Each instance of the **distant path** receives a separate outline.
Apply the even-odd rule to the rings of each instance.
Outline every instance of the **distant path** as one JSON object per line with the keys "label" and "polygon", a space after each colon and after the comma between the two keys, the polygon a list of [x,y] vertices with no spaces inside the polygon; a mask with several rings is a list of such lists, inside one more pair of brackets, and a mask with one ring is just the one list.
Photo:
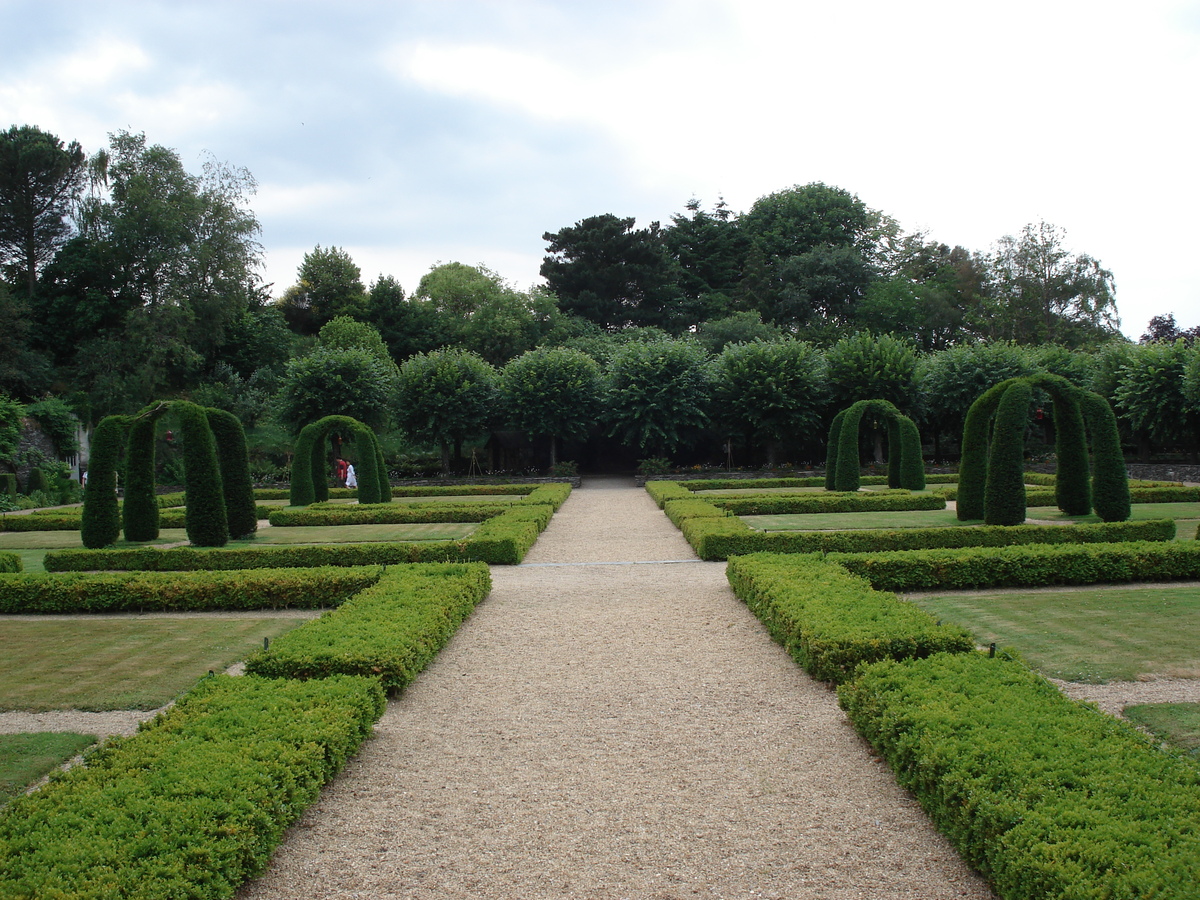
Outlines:
{"label": "distant path", "polygon": [[992,897],[848,724],[831,690],[804,675],[729,590],[721,563],[701,563],[644,491],[613,480],[587,479],[562,508],[521,566],[492,568],[495,589],[428,669],[386,712],[370,742],[292,830],[264,876],[238,894],[241,900],[344,898],[824,898],[828,900],[931,900]]}

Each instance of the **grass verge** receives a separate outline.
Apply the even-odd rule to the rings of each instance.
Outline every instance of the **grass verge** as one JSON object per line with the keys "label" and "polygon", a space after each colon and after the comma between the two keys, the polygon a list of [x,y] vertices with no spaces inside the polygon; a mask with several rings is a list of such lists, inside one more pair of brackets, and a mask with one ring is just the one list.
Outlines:
{"label": "grass verge", "polygon": [[0,804],[22,793],[30,786],[96,742],[96,736],[68,733],[0,734]]}
{"label": "grass verge", "polygon": [[1155,704],[1143,704],[1126,707],[1122,713],[1129,719],[1147,730],[1166,743],[1200,758],[1200,703],[1159,703]]}

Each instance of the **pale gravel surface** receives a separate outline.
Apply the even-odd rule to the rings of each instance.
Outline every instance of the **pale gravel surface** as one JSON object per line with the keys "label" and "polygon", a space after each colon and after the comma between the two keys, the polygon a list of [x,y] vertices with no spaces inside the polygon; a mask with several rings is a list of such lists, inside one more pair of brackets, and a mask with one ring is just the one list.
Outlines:
{"label": "pale gravel surface", "polygon": [[643,490],[589,478],[569,499],[521,567],[493,569],[494,590],[429,668],[386,712],[371,740],[288,835],[266,874],[239,893],[240,900],[343,898],[865,898],[992,898],[853,730],[827,687],[808,679],[728,589],[722,564],[701,564]]}

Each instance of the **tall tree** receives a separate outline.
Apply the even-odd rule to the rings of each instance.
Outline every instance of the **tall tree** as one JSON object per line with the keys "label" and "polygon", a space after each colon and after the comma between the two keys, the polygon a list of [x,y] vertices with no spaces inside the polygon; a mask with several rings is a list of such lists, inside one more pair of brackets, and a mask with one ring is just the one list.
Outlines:
{"label": "tall tree", "polygon": [[618,218],[610,213],[584,219],[557,232],[543,235],[549,246],[540,270],[565,313],[581,316],[606,328],[621,328],[629,326],[660,326],[670,331],[695,322],[680,321],[677,270],[666,248],[662,229],[656,221],[644,229],[635,229],[635,218]]}
{"label": "tall tree", "polygon": [[620,437],[626,444],[658,456],[667,456],[694,437],[708,423],[712,381],[707,355],[701,345],[692,339],[628,343],[620,348],[609,362],[606,374],[605,402],[611,435]]}
{"label": "tall tree", "polygon": [[499,386],[507,417],[521,430],[532,436],[547,436],[550,440],[550,465],[558,463],[558,440],[585,436],[598,417],[600,392],[600,369],[596,362],[584,352],[568,348],[535,348],[510,361],[501,372]]}
{"label": "tall tree", "polygon": [[704,211],[699,200],[693,199],[686,204],[687,214],[673,214],[671,227],[664,232],[664,240],[678,267],[678,288],[696,323],[729,315],[734,312],[734,298],[742,279],[748,245],[746,236],[739,226],[737,217],[721,198],[712,212]]}
{"label": "tall tree", "polygon": [[[889,335],[876,335],[863,331],[839,340],[826,354],[830,390],[836,409],[843,409],[860,400],[882,399],[888,401],[910,416],[921,406],[917,377],[917,357],[911,344]],[[887,424],[876,420],[874,432],[876,462],[883,463],[883,436]]]}
{"label": "tall tree", "polygon": [[1113,273],[1087,254],[1073,254],[1064,246],[1065,232],[1060,227],[1042,221],[1026,225],[1019,237],[1007,236],[999,241],[990,261],[992,303],[988,337],[1027,343],[1059,343],[1077,346],[1116,336],[1119,323],[1116,313]]}
{"label": "tall tree", "polygon": [[86,156],[77,141],[65,146],[58,138],[33,126],[13,126],[0,134],[0,264],[10,268],[29,296],[35,295],[40,271],[70,236],[72,230],[68,220],[82,189]]}
{"label": "tall tree", "polygon": [[448,331],[443,318],[432,303],[416,298],[406,298],[403,288],[394,277],[380,275],[369,289],[365,319],[379,331],[393,359],[401,362],[417,353],[430,351],[449,342]]}
{"label": "tall tree", "polygon": [[368,304],[366,290],[361,279],[361,271],[347,251],[337,247],[323,248],[318,244],[313,250],[305,255],[298,269],[298,281],[284,293],[279,302],[291,327],[300,334],[315,334],[325,323],[338,316],[348,316],[361,319],[365,317]]}

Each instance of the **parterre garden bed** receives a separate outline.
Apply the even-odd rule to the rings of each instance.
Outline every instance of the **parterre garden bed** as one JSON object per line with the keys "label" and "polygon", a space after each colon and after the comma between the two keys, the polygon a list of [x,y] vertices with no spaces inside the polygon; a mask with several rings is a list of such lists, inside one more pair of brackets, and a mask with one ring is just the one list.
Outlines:
{"label": "parterre garden bed", "polygon": [[[92,551],[68,549],[41,530],[0,536],[59,544],[46,568],[77,569],[63,574],[21,573],[21,556],[0,551],[0,599],[5,611],[31,614],[111,611],[322,608],[328,611],[304,624],[274,619],[269,645],[249,655],[245,677],[207,676],[134,737],[112,739],[88,755],[86,764],[52,776],[50,783],[0,809],[0,897],[232,897],[239,886],[263,868],[285,831],[369,734],[387,695],[410,683],[491,589],[487,563],[518,563],[571,490],[567,484],[494,486],[408,491],[417,495],[385,509],[324,507],[321,524],[278,524],[241,546],[213,549],[130,546]],[[396,538],[439,529],[444,532],[422,542]],[[161,620],[122,619],[127,631]],[[389,519],[393,509],[411,510],[408,522]],[[334,535],[357,529],[353,542],[336,541]],[[284,542],[263,540],[266,535],[294,535]],[[33,628],[59,620],[26,619]],[[165,569],[83,574],[95,570]],[[100,693],[118,691],[109,680]],[[475,510],[464,521],[462,507]]]}
{"label": "parterre garden bed", "polygon": [[[1056,619],[1052,600],[972,601],[973,616],[955,599],[909,603],[884,589],[955,585],[1096,583],[1200,578],[1200,542],[1169,542],[1190,511],[1152,509],[1153,518],[1126,523],[1010,527],[889,527],[877,520],[870,529],[756,533],[725,505],[701,497],[688,488],[719,489],[723,484],[658,482],[646,487],[704,559],[727,558],[731,586],[797,662],[816,677],[839,685],[839,699],[855,726],[888,762],[945,834],[1004,898],[1193,897],[1200,872],[1200,764],[1177,750],[1163,748],[1132,726],[1068,699],[1011,652],[988,655],[976,646],[998,635],[1001,611],[1024,623],[1016,642],[1062,659],[1065,646],[1089,640],[1091,658],[1103,656],[1117,617],[1138,616],[1136,628],[1123,627],[1116,640],[1131,636],[1108,670],[1088,669],[1084,650],[1067,667],[1098,677],[1146,672],[1145,666],[1180,673],[1198,656],[1192,619],[1200,615],[1197,588],[1130,591],[1091,589],[1076,595]],[[1042,649],[1025,639],[1041,630],[1055,646]],[[1157,501],[1165,496],[1153,485],[1142,496]],[[1173,720],[1195,723],[1185,710]],[[828,520],[860,513],[830,512]],[[740,503],[758,501],[742,493]]]}

